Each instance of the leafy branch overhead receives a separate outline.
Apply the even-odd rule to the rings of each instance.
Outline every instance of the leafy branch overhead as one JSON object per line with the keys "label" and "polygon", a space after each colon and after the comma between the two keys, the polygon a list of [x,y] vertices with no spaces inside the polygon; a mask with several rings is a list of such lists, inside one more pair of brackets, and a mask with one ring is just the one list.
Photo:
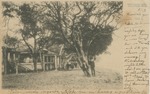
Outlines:
{"label": "leafy branch overhead", "polygon": [[[122,10],[123,4],[121,1],[110,1],[96,2],[91,1],[85,2],[86,1],[59,2],[61,1],[50,2],[44,1],[46,2],[34,3],[36,2],[28,3],[24,3],[20,5],[16,5],[10,2],[3,2],[4,9],[3,14],[5,17],[14,18],[12,17],[17,17],[23,25],[23,28],[21,28],[20,32],[24,41],[32,52],[35,53],[39,49],[43,48],[47,48],[55,44],[61,45],[65,45],[65,51],[69,53],[75,53],[78,58],[77,58],[80,66],[82,66],[83,62],[83,61],[87,63],[89,56],[91,56],[95,57],[95,56],[103,53],[111,43],[112,41],[112,35],[114,31],[118,29],[121,25]],[[33,49],[28,45],[27,41],[30,37],[34,39],[34,44]]]}
{"label": "leafy branch overhead", "polygon": [[113,1],[109,2],[62,2],[44,2],[43,5],[47,7],[45,11],[45,13],[47,17],[47,21],[44,22],[47,23],[48,27],[51,28],[51,29],[61,33],[64,40],[75,49],[76,49],[76,51],[81,49],[79,47],[84,50],[84,52],[88,54],[88,50],[89,51],[92,51],[90,53],[94,55],[97,54],[99,54],[106,50],[107,46],[111,43],[112,39],[111,34],[112,36],[113,31],[114,31],[119,28],[117,27],[119,24],[119,19],[122,15],[121,16],[122,10],[122,2],[116,2]]}

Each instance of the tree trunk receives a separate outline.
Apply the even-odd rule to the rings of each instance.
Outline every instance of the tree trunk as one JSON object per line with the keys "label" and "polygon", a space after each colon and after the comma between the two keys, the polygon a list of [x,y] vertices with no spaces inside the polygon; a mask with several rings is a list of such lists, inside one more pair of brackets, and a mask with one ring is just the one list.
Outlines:
{"label": "tree trunk", "polygon": [[85,76],[90,77],[91,75],[88,68],[84,70],[82,69],[85,75]]}
{"label": "tree trunk", "polygon": [[88,58],[85,54],[83,50],[81,48],[81,52],[83,60],[85,64],[83,64],[85,67],[86,76],[91,76],[90,72],[89,71],[90,67],[88,62]]}
{"label": "tree trunk", "polygon": [[37,70],[37,51],[36,47],[37,45],[36,36],[32,37],[34,38],[34,50],[33,57],[34,69],[35,73]]}
{"label": "tree trunk", "polygon": [[83,55],[78,56],[82,58],[78,58],[79,65],[83,72],[85,76],[90,77],[91,75],[89,71],[89,67],[90,68],[88,63],[88,59],[84,56],[86,55],[81,54]]}
{"label": "tree trunk", "polygon": [[90,62],[87,56],[81,51],[82,54],[81,55],[82,58],[80,58],[79,63],[80,61],[82,65],[80,66],[85,75],[89,77],[90,76],[95,76],[95,63],[94,62]]}
{"label": "tree trunk", "polygon": [[89,65],[92,77],[93,76],[95,76],[95,66],[94,62],[89,61]]}
{"label": "tree trunk", "polygon": [[36,73],[37,69],[37,63],[36,58],[36,54],[34,52],[33,58],[34,70]]}
{"label": "tree trunk", "polygon": [[90,76],[95,76],[95,66],[94,68],[91,64],[90,66],[88,63],[82,66],[87,66],[85,68],[81,67],[81,68],[85,75],[89,77]]}
{"label": "tree trunk", "polygon": [[41,64],[42,72],[44,70],[43,65],[42,54],[41,50],[40,49],[39,54]]}

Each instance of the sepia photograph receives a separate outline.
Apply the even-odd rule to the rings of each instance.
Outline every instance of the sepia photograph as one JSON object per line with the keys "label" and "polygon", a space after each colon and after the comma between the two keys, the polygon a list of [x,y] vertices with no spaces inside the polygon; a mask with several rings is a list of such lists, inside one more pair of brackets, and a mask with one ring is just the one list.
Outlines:
{"label": "sepia photograph", "polygon": [[118,90],[123,89],[123,73],[124,69],[123,64],[123,45],[124,41],[122,25],[123,7],[123,1],[58,1],[38,1],[40,2],[32,1],[18,1],[20,2],[12,1],[2,1],[1,3],[2,27],[1,31],[3,32],[2,39],[2,45],[1,50],[2,55],[1,64],[2,85],[2,89],[10,90],[72,90],[70,89],[79,90],[88,90],[103,89],[110,90],[116,89]]}

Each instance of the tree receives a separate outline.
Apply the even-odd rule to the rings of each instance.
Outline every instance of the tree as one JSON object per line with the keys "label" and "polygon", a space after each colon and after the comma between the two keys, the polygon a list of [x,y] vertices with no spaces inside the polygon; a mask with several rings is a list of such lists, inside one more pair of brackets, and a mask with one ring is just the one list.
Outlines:
{"label": "tree", "polygon": [[[32,3],[26,4],[28,3],[24,3],[20,5],[15,5],[14,3],[10,2],[3,2],[2,4],[4,8],[3,12],[3,16],[6,18],[18,18],[18,19],[22,25],[22,26],[19,31],[19,33],[21,36],[24,42],[29,49],[33,59],[34,66],[34,70],[37,71],[37,61],[36,61],[38,50],[37,43],[38,43],[37,41],[39,40],[39,36],[42,31],[42,27],[40,23],[40,19],[41,17],[40,13],[42,10],[41,11],[39,6],[38,8],[38,5]],[[29,41],[27,40],[32,39],[33,39],[33,45],[31,45]]]}
{"label": "tree", "polygon": [[71,49],[72,52],[76,53],[76,54],[78,58],[78,62],[82,70],[84,70],[85,75],[90,76],[89,69],[87,66],[86,69],[82,69],[84,65],[91,67],[88,63],[89,56],[93,57],[100,54],[104,52],[111,43],[112,41],[112,35],[114,30],[118,29],[119,21],[122,11],[122,6],[123,6],[122,2],[118,2],[112,1],[109,2],[44,2],[44,6],[48,9],[44,11],[46,16],[45,24],[47,24],[51,30],[58,32],[63,40],[63,42],[68,49]]}
{"label": "tree", "polygon": [[[87,2],[83,1],[77,2],[62,2],[56,1],[54,2],[42,2],[39,4],[31,3],[33,4],[28,4],[24,3],[24,4],[19,6],[19,7],[12,4],[8,4],[4,3],[3,5],[6,8],[3,13],[5,16],[14,17],[15,17],[11,11],[15,11],[20,21],[23,25],[23,27],[20,31],[23,39],[26,44],[29,48],[34,58],[35,59],[36,58],[37,46],[40,48],[49,47],[50,45],[48,44],[54,44],[52,43],[61,44],[59,45],[64,44],[65,49],[68,54],[73,53],[75,53],[77,57],[77,60],[82,70],[84,71],[85,75],[90,76],[89,68],[90,66],[88,62],[90,56],[94,57],[104,52],[111,43],[112,41],[112,35],[115,30],[117,30],[120,22],[120,18],[122,15],[122,7],[123,5],[121,1],[114,1],[92,2]],[[34,39],[34,43],[33,47],[27,43],[28,38],[32,38]],[[51,32],[50,36],[45,36],[45,34],[43,38],[43,32],[48,32],[46,31]],[[51,38],[55,42],[50,42]],[[36,65],[36,60],[34,61],[35,67]],[[84,66],[88,66],[85,68],[84,70]],[[36,71],[36,67],[35,68]]]}
{"label": "tree", "polygon": [[5,36],[4,37],[3,41],[6,46],[9,47],[14,48],[18,48],[20,43],[20,41],[16,38],[18,37],[12,37],[7,35]]}

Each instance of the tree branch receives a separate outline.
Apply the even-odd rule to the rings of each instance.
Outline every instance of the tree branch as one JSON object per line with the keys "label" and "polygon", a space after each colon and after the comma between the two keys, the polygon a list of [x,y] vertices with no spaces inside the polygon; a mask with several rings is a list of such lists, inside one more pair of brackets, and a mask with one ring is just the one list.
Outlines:
{"label": "tree branch", "polygon": [[33,54],[33,52],[31,47],[32,46],[28,44],[23,34],[21,34],[21,35],[23,39],[23,40],[29,49],[32,54]]}

